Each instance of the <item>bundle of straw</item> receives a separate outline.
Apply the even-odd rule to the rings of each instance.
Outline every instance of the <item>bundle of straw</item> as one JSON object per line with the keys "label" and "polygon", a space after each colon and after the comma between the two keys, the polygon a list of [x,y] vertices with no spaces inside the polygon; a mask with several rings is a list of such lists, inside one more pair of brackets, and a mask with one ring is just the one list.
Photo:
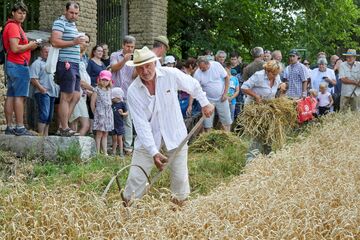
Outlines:
{"label": "bundle of straw", "polygon": [[219,130],[214,130],[209,132],[201,134],[190,146],[190,148],[191,152],[202,153],[208,152],[212,152],[226,148],[228,146],[233,145],[239,143],[240,145],[241,141],[238,137],[231,133]]}
{"label": "bundle of straw", "polygon": [[266,144],[270,145],[274,148],[278,148],[282,147],[286,139],[286,133],[292,128],[297,125],[297,114],[296,109],[292,100],[282,97],[269,100],[264,100],[258,104],[257,103],[246,105],[244,109],[237,119],[235,130],[241,134],[239,135],[246,135],[252,138],[260,140]]}

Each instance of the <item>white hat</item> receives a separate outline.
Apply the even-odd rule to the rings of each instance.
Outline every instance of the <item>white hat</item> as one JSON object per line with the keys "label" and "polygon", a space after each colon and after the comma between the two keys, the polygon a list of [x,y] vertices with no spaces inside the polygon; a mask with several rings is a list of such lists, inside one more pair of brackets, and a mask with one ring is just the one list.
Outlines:
{"label": "white hat", "polygon": [[175,56],[170,55],[168,56],[166,56],[164,60],[164,64],[173,63],[177,62],[176,61],[174,57]]}
{"label": "white hat", "polygon": [[132,61],[128,61],[127,60],[126,65],[131,66],[140,66],[157,60],[161,58],[158,58],[153,51],[149,50],[149,48],[145,46],[141,49],[136,49],[134,52]]}
{"label": "white hat", "polygon": [[123,99],[124,95],[124,94],[123,90],[119,87],[114,87],[113,89],[112,87],[111,94],[111,99],[118,98]]}

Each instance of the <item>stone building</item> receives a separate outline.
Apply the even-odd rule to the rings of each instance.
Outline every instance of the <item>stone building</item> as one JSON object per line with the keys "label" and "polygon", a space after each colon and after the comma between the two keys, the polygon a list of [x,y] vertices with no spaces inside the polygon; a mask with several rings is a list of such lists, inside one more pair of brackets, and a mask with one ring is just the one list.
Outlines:
{"label": "stone building", "polygon": [[[99,20],[106,16],[108,12],[99,12],[98,9],[107,7],[114,3],[121,7],[121,11],[117,11],[119,16],[110,16],[110,20],[116,17],[116,27],[110,27],[111,32],[119,33],[118,38],[115,36],[116,43],[113,48],[113,51],[121,47],[121,38],[127,34],[133,35],[137,40],[137,47],[139,48],[145,45],[151,46],[153,42],[154,37],[167,34],[167,0],[105,0],[76,0],[80,5],[80,16],[77,25],[80,32],[85,32],[90,35],[92,43],[95,44],[94,40],[107,42],[112,40],[109,38],[101,39],[107,26],[99,25]],[[52,22],[63,13],[67,0],[55,0],[51,1],[45,0],[39,0],[39,30],[51,32]],[[4,102],[6,90],[4,83],[4,73],[1,65],[0,68],[0,125],[5,125],[4,110]]]}

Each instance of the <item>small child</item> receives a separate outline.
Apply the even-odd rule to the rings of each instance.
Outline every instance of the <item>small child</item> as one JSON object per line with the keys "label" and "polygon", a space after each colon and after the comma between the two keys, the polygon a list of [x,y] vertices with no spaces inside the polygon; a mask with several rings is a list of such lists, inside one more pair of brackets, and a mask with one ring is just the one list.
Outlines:
{"label": "small child", "polygon": [[122,89],[118,87],[114,87],[111,92],[113,116],[114,116],[114,128],[112,132],[112,149],[113,155],[116,155],[117,146],[119,146],[120,150],[120,157],[124,157],[123,148],[123,139],[122,139],[125,132],[123,116],[124,117],[128,115],[126,104],[123,100],[124,93]]}
{"label": "small child", "polygon": [[231,77],[230,78],[230,82],[228,92],[228,98],[230,109],[232,121],[234,121],[235,111],[236,102],[236,98],[239,94],[240,90],[238,78],[236,76],[237,72],[235,69],[231,69],[231,67],[227,66],[227,70],[229,74],[230,72]]}
{"label": "small child", "polygon": [[317,98],[318,100],[318,108],[319,116],[325,115],[330,112],[330,108],[333,104],[333,99],[331,95],[327,90],[328,90],[328,85],[326,82],[322,82],[319,87],[320,93],[319,93]]}
{"label": "small child", "polygon": [[318,102],[317,98],[318,94],[317,90],[313,89],[310,89],[309,92],[309,96],[311,100],[311,107],[313,114],[313,116],[317,118],[318,116],[317,108]]}
{"label": "small child", "polygon": [[91,97],[91,108],[94,114],[93,130],[96,130],[96,134],[95,139],[98,153],[101,152],[107,156],[107,139],[108,133],[114,129],[114,121],[112,107],[111,95],[112,79],[112,75],[110,71],[106,70],[102,70],[99,75],[97,82],[97,86],[94,90],[94,92]]}

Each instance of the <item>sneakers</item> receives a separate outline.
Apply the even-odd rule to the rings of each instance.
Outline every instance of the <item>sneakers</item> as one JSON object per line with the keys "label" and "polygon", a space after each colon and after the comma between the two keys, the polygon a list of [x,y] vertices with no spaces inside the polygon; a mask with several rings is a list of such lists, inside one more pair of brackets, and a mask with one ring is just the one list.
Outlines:
{"label": "sneakers", "polygon": [[62,129],[59,128],[59,135],[62,136],[68,137],[75,136],[79,136],[79,133],[78,133],[70,128]]}
{"label": "sneakers", "polygon": [[14,135],[19,136],[35,136],[35,135],[24,127],[22,128],[14,128]]}
{"label": "sneakers", "polygon": [[9,128],[11,127],[7,126],[4,133],[6,134],[4,135],[15,135],[15,129],[13,128]]}

